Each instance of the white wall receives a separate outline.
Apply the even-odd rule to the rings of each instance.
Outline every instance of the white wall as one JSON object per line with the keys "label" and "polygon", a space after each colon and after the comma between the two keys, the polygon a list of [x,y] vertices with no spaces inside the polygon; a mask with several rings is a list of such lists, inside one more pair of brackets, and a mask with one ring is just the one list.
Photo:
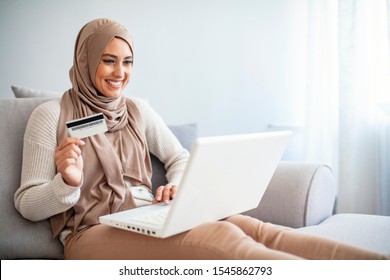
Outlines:
{"label": "white wall", "polygon": [[254,132],[268,129],[270,123],[292,123],[301,122],[303,118],[301,88],[294,71],[300,62],[296,38],[292,35],[305,0],[167,0],[163,1],[155,0],[83,0],[52,1],[48,0],[0,0],[0,29],[1,39],[0,98],[12,98],[11,85],[58,91],[64,91],[70,87],[68,72],[71,65],[75,38],[80,28],[91,19],[99,17],[113,18],[125,25],[133,36],[135,47],[135,61],[133,79],[125,95],[145,97],[167,122],[173,124],[191,122],[198,122],[200,135],[211,135]]}

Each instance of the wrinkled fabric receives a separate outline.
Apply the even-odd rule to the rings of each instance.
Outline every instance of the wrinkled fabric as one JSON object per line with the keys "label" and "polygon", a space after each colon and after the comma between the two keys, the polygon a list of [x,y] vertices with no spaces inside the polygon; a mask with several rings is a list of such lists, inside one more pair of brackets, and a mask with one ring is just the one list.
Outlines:
{"label": "wrinkled fabric", "polygon": [[130,100],[121,95],[115,98],[107,98],[98,92],[95,85],[95,77],[97,68],[104,50],[113,38],[120,38],[127,42],[133,54],[133,49],[131,37],[125,27],[109,19],[98,19],[90,22],[81,29],[76,40],[73,65],[69,73],[72,84],[72,88],[65,93],[61,100],[61,111],[57,134],[59,143],[68,136],[66,125],[67,121],[103,112],[109,132],[82,139],[87,144],[82,147],[82,153],[84,165],[80,199],[74,207],[51,218],[52,234],[57,237],[66,227],[76,233],[80,226],[88,226],[98,224],[99,216],[136,207],[130,191],[125,185],[124,176],[129,178],[133,186],[143,185],[151,190],[151,162],[140,114],[135,104]]}

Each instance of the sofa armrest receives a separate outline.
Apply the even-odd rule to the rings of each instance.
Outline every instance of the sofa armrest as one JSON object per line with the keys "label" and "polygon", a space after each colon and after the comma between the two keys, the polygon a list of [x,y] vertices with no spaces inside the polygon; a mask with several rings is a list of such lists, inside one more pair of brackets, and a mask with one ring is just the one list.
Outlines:
{"label": "sofa armrest", "polygon": [[278,166],[270,182],[269,186],[258,207],[244,213],[263,221],[295,228],[319,224],[328,217],[332,215],[336,197],[336,188],[335,179],[332,171],[328,166],[320,164],[292,162],[282,161]]}

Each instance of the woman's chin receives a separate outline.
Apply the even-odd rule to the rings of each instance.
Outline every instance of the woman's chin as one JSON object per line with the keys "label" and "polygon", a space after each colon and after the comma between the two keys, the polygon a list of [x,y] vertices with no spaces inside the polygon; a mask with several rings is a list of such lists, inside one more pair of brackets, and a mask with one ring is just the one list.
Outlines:
{"label": "woman's chin", "polygon": [[123,90],[119,89],[117,90],[113,90],[101,92],[99,92],[100,95],[108,98],[113,99],[117,98],[121,95],[122,91]]}

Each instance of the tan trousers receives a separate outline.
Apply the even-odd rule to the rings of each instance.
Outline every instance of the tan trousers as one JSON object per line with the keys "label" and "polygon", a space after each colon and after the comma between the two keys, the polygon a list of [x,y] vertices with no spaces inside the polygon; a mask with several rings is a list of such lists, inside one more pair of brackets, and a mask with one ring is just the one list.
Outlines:
{"label": "tan trousers", "polygon": [[208,260],[215,259],[221,260],[230,259],[269,259],[273,260],[282,259],[386,259],[387,257],[333,241],[296,232],[289,228],[262,222],[251,217],[240,215],[235,215],[223,221],[204,224],[184,233],[165,239],[160,239],[102,225],[93,226],[82,230],[75,234],[68,236],[64,251],[64,259],[147,259],[151,260],[156,259],[204,259]]}

